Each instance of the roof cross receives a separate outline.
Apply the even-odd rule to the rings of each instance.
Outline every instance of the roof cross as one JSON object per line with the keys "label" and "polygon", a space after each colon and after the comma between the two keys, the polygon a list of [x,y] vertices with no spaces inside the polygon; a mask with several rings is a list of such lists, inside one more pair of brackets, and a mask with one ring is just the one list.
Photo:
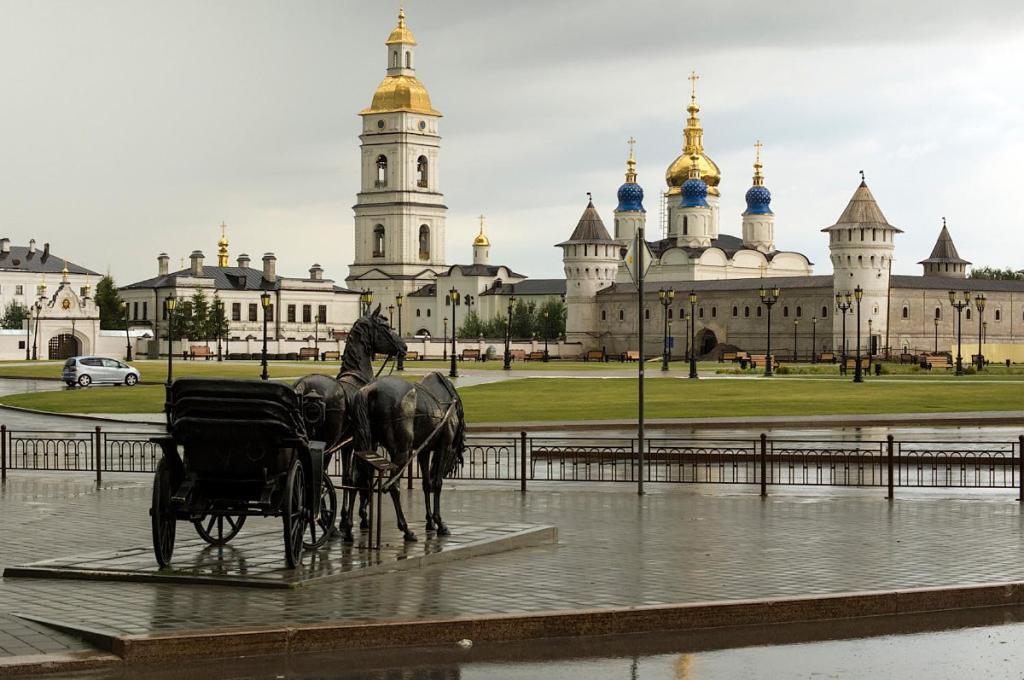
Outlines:
{"label": "roof cross", "polygon": [[695,71],[691,71],[691,75],[687,78],[691,81],[691,98],[695,100],[696,94],[696,87],[697,81],[700,77]]}
{"label": "roof cross", "polygon": [[592,202],[592,193],[590,192],[586,192],[588,197],[588,202]]}
{"label": "roof cross", "polygon": [[485,221],[485,217],[482,213],[480,216],[479,214],[480,227],[482,233],[483,230]]}
{"label": "roof cross", "polygon": [[861,177],[862,182],[864,182],[866,181],[865,176],[865,174],[863,170],[860,170],[859,173]]}
{"label": "roof cross", "polygon": [[756,162],[760,164],[760,154],[763,147],[763,143],[759,140],[757,140],[754,145],[756,153]]}
{"label": "roof cross", "polygon": [[629,148],[629,159],[634,161],[635,157],[634,155],[635,151],[636,140],[631,136],[627,141]]}

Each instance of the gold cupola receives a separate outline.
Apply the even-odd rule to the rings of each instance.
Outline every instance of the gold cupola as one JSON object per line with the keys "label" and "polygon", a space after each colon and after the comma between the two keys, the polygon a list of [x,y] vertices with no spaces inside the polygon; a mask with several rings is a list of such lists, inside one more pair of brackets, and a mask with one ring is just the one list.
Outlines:
{"label": "gold cupola", "polygon": [[485,215],[479,215],[479,232],[473,242],[473,247],[481,246],[486,247],[490,246],[490,242],[484,231]]}
{"label": "gold cupola", "polygon": [[229,266],[229,253],[228,249],[229,243],[226,234],[226,225],[223,221],[221,225],[221,236],[217,243],[218,249],[218,267],[225,267]]}
{"label": "gold cupola", "polygon": [[684,142],[682,152],[673,162],[666,171],[666,181],[669,195],[678,195],[682,184],[690,177],[695,158],[700,177],[707,185],[709,194],[715,196],[721,195],[718,188],[721,178],[721,173],[715,162],[708,157],[703,148],[703,130],[697,114],[700,110],[696,98],[696,82],[700,77],[693,71],[689,77],[691,84],[691,102],[687,109],[689,115],[684,132]]}
{"label": "gold cupola", "polygon": [[400,8],[398,22],[385,43],[388,49],[388,64],[387,75],[375,91],[370,107],[360,111],[360,115],[367,115],[402,112],[416,113],[437,116],[443,115],[432,107],[429,94],[424,86],[414,74],[414,49],[418,44],[410,29],[406,25],[404,8]]}

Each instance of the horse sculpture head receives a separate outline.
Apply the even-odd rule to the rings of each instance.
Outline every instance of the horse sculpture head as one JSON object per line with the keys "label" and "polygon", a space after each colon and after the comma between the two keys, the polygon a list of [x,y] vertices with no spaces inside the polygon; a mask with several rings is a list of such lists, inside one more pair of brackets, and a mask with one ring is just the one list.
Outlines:
{"label": "horse sculpture head", "polygon": [[381,306],[380,303],[373,311],[362,319],[368,319],[372,329],[371,341],[373,352],[395,356],[407,354],[407,345],[392,327],[388,318],[380,314]]}
{"label": "horse sculpture head", "polygon": [[366,382],[372,378],[371,360],[375,354],[393,355],[404,355],[407,351],[407,346],[391,327],[388,319],[380,314],[380,304],[377,308],[357,319],[349,333],[342,359],[342,370],[340,374],[360,374]]}

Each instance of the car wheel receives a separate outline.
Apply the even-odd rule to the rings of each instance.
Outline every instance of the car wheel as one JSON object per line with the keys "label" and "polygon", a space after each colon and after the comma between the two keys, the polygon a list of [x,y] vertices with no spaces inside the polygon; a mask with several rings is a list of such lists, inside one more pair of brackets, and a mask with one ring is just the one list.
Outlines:
{"label": "car wheel", "polygon": [[91,384],[92,380],[90,376],[86,374],[79,376],[77,381],[79,386],[83,387],[87,387]]}
{"label": "car wheel", "polygon": [[125,384],[128,386],[134,386],[138,381],[138,377],[134,374],[128,374],[125,379]]}

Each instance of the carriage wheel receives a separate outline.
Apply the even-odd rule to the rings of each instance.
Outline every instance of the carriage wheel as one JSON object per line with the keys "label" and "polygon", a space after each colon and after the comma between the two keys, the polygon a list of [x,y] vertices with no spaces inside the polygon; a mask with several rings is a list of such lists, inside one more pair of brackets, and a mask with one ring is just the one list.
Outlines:
{"label": "carriage wheel", "polygon": [[225,545],[239,533],[246,520],[246,515],[205,515],[201,518],[193,521],[196,531],[201,538],[208,543],[215,546]]}
{"label": "carriage wheel", "polygon": [[285,547],[285,555],[288,568],[294,568],[299,565],[303,546],[303,536],[307,519],[307,514],[304,501],[305,488],[302,462],[296,459],[289,470],[282,500],[281,510],[283,517],[283,531]]}
{"label": "carriage wheel", "polygon": [[307,525],[304,535],[303,548],[309,550],[320,548],[326,543],[332,531],[338,515],[338,500],[335,488],[326,470],[322,476],[320,491],[320,509],[317,515],[313,516],[311,510],[308,514]]}
{"label": "carriage wheel", "polygon": [[166,459],[161,459],[157,466],[154,478],[152,501],[150,512],[154,550],[157,562],[161,568],[168,567],[173,553],[175,539],[176,519],[170,507],[172,475],[172,470]]}

